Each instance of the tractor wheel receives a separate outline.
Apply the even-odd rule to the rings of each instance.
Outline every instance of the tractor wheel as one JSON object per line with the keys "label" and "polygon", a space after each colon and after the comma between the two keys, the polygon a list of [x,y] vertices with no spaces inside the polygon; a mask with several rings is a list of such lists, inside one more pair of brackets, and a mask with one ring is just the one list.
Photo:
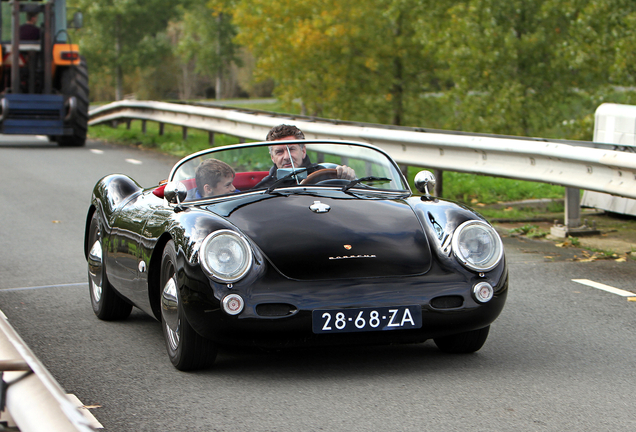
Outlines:
{"label": "tractor wheel", "polygon": [[89,99],[88,76],[87,64],[83,56],[80,56],[80,64],[76,66],[72,66],[63,70],[61,78],[61,91],[65,97],[75,96],[77,104],[75,115],[65,126],[70,126],[73,130],[73,135],[65,135],[57,136],[55,140],[57,141],[59,146],[72,146],[76,147],[85,145],[87,131]]}

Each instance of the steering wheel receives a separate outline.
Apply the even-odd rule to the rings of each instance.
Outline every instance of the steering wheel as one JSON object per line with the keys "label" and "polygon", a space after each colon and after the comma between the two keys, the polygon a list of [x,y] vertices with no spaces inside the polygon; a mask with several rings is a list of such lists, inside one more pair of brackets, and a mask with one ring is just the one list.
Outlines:
{"label": "steering wheel", "polygon": [[338,178],[336,169],[320,169],[310,174],[303,180],[302,180],[300,184],[305,184],[316,183],[323,180],[332,179]]}

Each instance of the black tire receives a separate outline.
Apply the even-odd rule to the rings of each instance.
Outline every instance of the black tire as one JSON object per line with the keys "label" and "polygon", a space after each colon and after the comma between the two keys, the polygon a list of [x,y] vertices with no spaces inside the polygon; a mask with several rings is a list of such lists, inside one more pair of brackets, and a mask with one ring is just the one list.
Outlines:
{"label": "black tire", "polygon": [[447,353],[455,353],[459,354],[464,353],[472,353],[477,351],[482,348],[488,337],[490,326],[476,330],[433,339],[435,343],[440,350]]}
{"label": "black tire", "polygon": [[65,126],[73,128],[73,135],[62,135],[57,137],[58,146],[74,147],[85,146],[88,124],[89,93],[88,80],[88,70],[86,61],[84,57],[80,55],[80,65],[69,67],[62,71],[61,78],[61,91],[64,96],[75,96],[77,104],[75,115]]}
{"label": "black tire", "polygon": [[102,320],[121,320],[127,318],[130,314],[132,310],[132,305],[121,298],[108,281],[104,264],[102,250],[103,240],[97,212],[95,212],[91,220],[88,235],[88,255],[87,253],[88,265],[89,293],[93,310],[96,316]]}
{"label": "black tire", "polygon": [[171,362],[178,370],[187,371],[201,369],[211,366],[216,359],[217,349],[213,342],[200,336],[189,324],[183,310],[180,289],[177,274],[177,256],[174,243],[171,239],[165,246],[162,257],[160,273],[161,301],[161,321],[167,352]]}

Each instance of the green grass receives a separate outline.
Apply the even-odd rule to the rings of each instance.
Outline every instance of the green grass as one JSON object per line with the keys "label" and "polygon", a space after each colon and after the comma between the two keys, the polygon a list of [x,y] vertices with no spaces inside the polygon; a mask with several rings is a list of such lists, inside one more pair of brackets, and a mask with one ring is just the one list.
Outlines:
{"label": "green grass", "polygon": [[518,228],[512,229],[510,233],[517,233],[526,236],[530,238],[542,238],[547,236],[548,232],[541,230],[538,226],[526,224]]}
{"label": "green grass", "polygon": [[[443,176],[443,197],[449,199],[467,204],[473,207],[483,205],[532,199],[555,198],[564,198],[564,187],[541,183],[479,175],[444,171]],[[414,177],[423,168],[409,167],[408,174],[408,179],[412,187]],[[519,217],[523,210],[509,210],[508,216],[516,212]],[[502,214],[498,217],[503,217],[508,212],[501,210],[494,210]],[[555,208],[546,210],[553,213],[560,210]]]}

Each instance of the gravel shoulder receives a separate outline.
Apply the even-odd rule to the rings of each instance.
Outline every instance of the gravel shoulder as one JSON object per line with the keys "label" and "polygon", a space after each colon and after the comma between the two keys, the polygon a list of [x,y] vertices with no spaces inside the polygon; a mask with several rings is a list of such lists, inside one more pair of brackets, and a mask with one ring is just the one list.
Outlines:
{"label": "gravel shoulder", "polygon": [[[560,256],[552,259],[567,259],[583,261],[591,261],[599,259],[611,259],[619,261],[636,260],[636,217],[609,213],[592,209],[583,209],[581,219],[589,227],[595,227],[599,233],[595,235],[582,235],[577,237],[561,238],[553,236],[549,233],[557,218],[562,220],[563,215],[538,215],[537,220],[529,221],[499,220],[492,223],[503,238],[517,238],[538,251],[544,250],[547,254],[546,248],[559,251]],[[551,255],[545,255],[547,259]]]}

